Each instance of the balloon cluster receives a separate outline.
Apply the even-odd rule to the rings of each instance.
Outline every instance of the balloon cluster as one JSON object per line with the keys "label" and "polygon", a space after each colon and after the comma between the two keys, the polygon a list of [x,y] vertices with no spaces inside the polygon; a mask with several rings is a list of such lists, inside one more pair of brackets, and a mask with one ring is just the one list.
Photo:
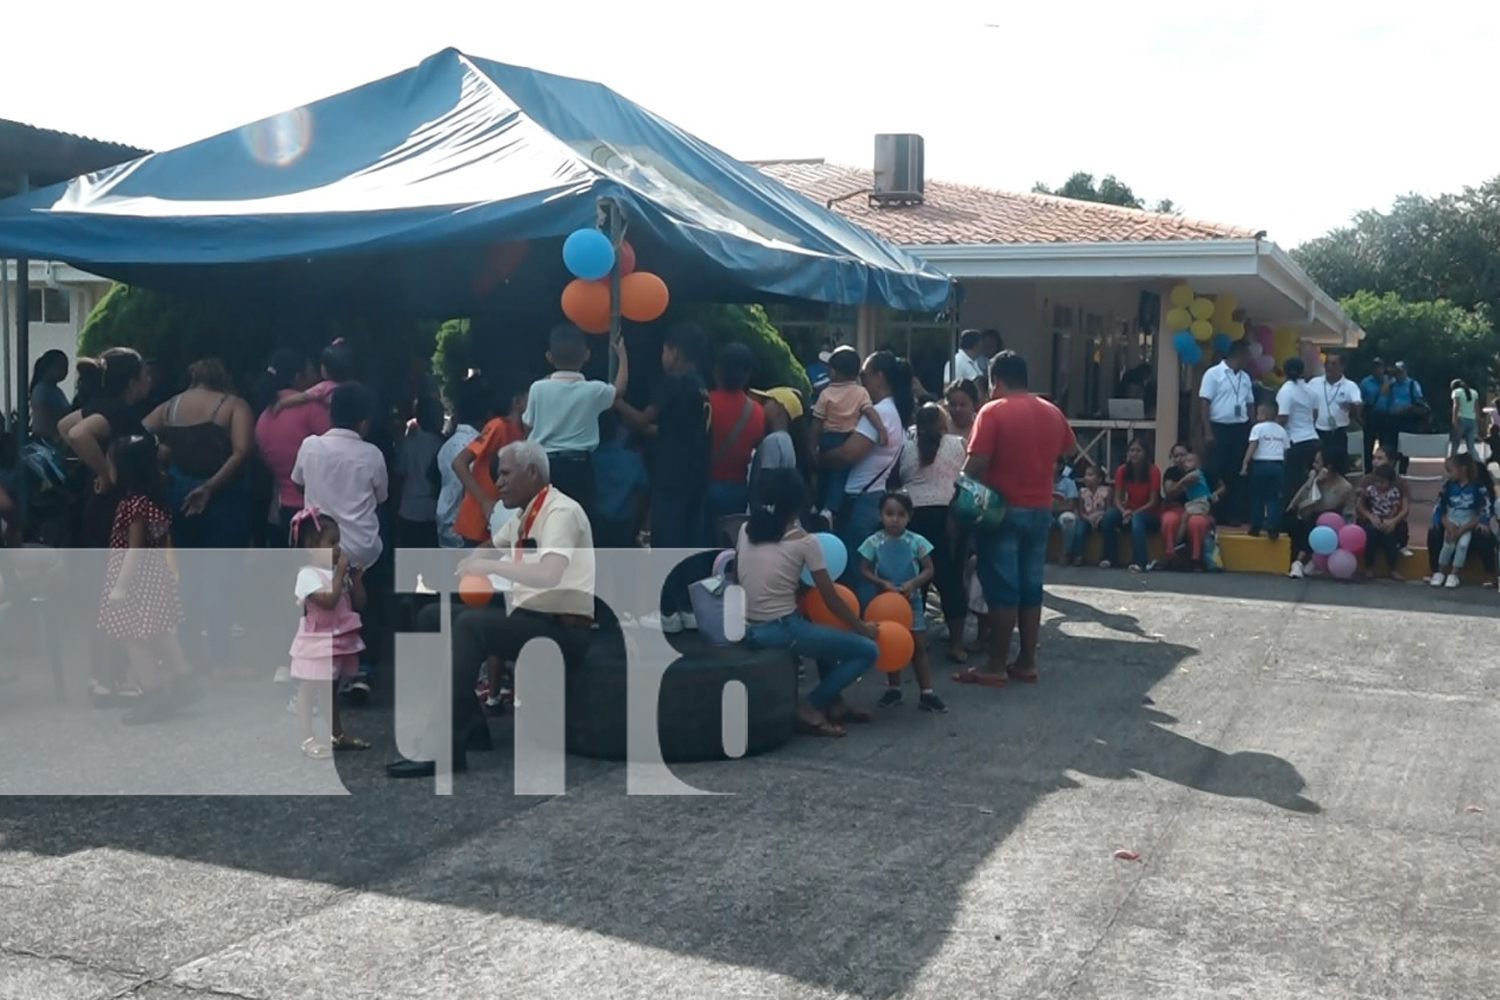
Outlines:
{"label": "balloon cluster", "polygon": [[[863,620],[877,624],[876,640],[878,651],[875,666],[882,671],[891,672],[899,671],[909,664],[915,650],[915,639],[910,629],[914,621],[910,599],[897,593],[885,592],[873,598],[863,612]],[[822,549],[828,574],[835,580],[842,576],[848,564],[848,552],[843,542],[833,534],[822,532],[814,536]],[[845,628],[843,621],[827,604],[818,590],[814,588],[806,592],[802,600],[802,612],[813,623],[836,628]],[[841,584],[834,584],[837,599],[854,615],[859,615],[858,599],[851,589]],[[804,567],[801,578],[805,585],[812,587],[813,582],[810,572]]]}
{"label": "balloon cluster", "polygon": [[600,334],[609,332],[611,316],[610,276],[618,266],[620,276],[619,303],[621,316],[634,322],[650,322],[660,317],[668,307],[669,295],[665,282],[655,274],[636,270],[635,252],[628,241],[621,241],[617,249],[606,234],[596,229],[582,228],[569,235],[563,244],[563,261],[574,277],[564,289],[561,296],[562,311],[569,320],[587,333]]}
{"label": "balloon cluster", "polygon": [[1237,300],[1232,294],[1222,294],[1213,298],[1198,296],[1188,284],[1178,284],[1169,293],[1170,308],[1165,316],[1166,328],[1172,331],[1172,343],[1182,362],[1190,366],[1198,365],[1204,358],[1204,345],[1208,343],[1219,356],[1226,354],[1234,342],[1245,336],[1245,324],[1236,318]]}
{"label": "balloon cluster", "polygon": [[1308,544],[1313,554],[1313,563],[1316,568],[1338,579],[1347,579],[1355,573],[1358,562],[1357,556],[1364,550],[1367,541],[1364,529],[1359,526],[1345,523],[1343,517],[1335,512],[1327,512],[1319,516],[1316,525],[1308,535]]}
{"label": "balloon cluster", "polygon": [[[1252,359],[1250,369],[1250,374],[1271,389],[1278,388],[1286,380],[1282,367],[1287,360],[1298,356],[1302,348],[1300,336],[1296,329],[1285,327],[1273,329],[1270,325],[1260,325],[1254,328],[1251,344]],[[1313,366],[1309,366],[1308,375],[1313,375]]]}

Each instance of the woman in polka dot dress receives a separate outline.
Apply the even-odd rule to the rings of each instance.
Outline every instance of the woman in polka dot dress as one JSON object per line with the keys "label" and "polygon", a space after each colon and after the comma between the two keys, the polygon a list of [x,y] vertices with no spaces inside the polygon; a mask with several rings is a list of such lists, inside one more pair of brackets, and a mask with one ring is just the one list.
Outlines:
{"label": "woman in polka dot dress", "polygon": [[[132,435],[115,440],[108,455],[111,476],[121,498],[115,513],[110,536],[110,553],[98,626],[105,634],[123,641],[129,654],[132,673],[142,692],[137,704],[122,719],[128,726],[162,721],[178,708],[197,700],[202,695],[190,672],[176,632],[184,617],[175,577],[165,555],[172,520],[164,501],[166,491],[154,436]],[[164,665],[172,679],[162,679],[157,665]]]}

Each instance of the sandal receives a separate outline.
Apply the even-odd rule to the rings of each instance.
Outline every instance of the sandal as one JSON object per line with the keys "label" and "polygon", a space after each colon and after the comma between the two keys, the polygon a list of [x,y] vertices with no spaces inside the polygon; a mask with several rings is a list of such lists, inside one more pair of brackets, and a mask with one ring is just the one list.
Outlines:
{"label": "sandal", "polygon": [[869,724],[874,721],[873,715],[867,710],[856,708],[842,702],[830,706],[830,710],[826,713],[830,724],[837,728],[846,723]]}
{"label": "sandal", "polygon": [[361,751],[369,749],[372,745],[369,741],[359,737],[353,736],[345,732],[341,732],[332,736],[331,745],[333,751]]}
{"label": "sandal", "polygon": [[317,742],[316,737],[309,737],[301,743],[301,752],[309,758],[317,760],[329,759],[332,755],[332,750],[329,745]]}
{"label": "sandal", "polygon": [[796,722],[796,728],[798,732],[804,735],[826,738],[841,738],[847,735],[846,731],[839,727],[827,722],[817,723],[812,723],[799,718]]}
{"label": "sandal", "polygon": [[952,681],[961,684],[983,686],[998,688],[1006,686],[1007,678],[997,673],[983,672],[971,666],[967,670],[956,672],[950,675]]}

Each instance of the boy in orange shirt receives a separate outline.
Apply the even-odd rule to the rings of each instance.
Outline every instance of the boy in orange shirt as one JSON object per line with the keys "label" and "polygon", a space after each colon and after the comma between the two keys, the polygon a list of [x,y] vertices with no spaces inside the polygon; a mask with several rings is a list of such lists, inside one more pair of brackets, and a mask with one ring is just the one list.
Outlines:
{"label": "boy in orange shirt", "polygon": [[470,547],[475,547],[490,539],[489,523],[498,499],[498,490],[493,480],[493,467],[498,452],[509,443],[523,438],[521,419],[527,404],[528,393],[524,388],[511,392],[507,407],[502,403],[503,414],[491,419],[472,442],[456,455],[451,466],[464,491],[454,523],[454,532]]}

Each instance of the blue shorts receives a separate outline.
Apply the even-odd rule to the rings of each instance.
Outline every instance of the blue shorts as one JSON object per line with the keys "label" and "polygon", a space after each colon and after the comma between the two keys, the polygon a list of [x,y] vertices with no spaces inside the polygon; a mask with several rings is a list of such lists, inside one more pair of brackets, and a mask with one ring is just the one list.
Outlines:
{"label": "blue shorts", "polygon": [[1043,573],[1053,514],[1050,507],[1040,508],[1009,507],[1001,524],[992,532],[976,534],[977,574],[987,606],[992,609],[1041,607],[1043,601]]}

